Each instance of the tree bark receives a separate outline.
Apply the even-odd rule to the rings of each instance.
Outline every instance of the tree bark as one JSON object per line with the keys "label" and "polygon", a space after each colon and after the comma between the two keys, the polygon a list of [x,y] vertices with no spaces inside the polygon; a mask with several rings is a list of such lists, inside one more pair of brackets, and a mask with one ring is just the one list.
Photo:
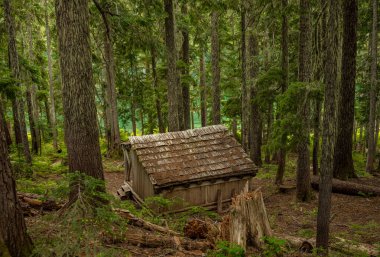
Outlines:
{"label": "tree bark", "polygon": [[[320,32],[316,31],[316,46],[317,44],[316,51],[316,60],[318,61],[316,75],[316,79],[321,82],[325,82],[323,74],[324,70],[323,69],[323,65],[326,61],[326,55],[323,53],[326,48],[326,0],[322,0],[320,3],[321,12],[321,25]],[[313,120],[313,126],[314,134],[313,143],[312,160],[313,174],[316,175],[319,173],[319,162],[318,155],[320,147],[321,115],[322,103],[323,99],[316,98],[315,101],[315,108]]]}
{"label": "tree bark", "polygon": [[220,102],[221,95],[220,84],[220,69],[219,62],[220,54],[219,29],[219,16],[220,14],[216,11],[212,11],[211,16],[211,54],[212,76],[212,100],[213,98],[212,110],[213,114],[212,115],[213,124],[216,125],[221,123]]}
{"label": "tree bark", "polygon": [[110,133],[108,145],[109,147],[108,152],[110,156],[117,156],[121,154],[121,150],[120,145],[121,142],[120,137],[120,133],[118,120],[117,99],[117,95],[115,81],[115,63],[114,59],[113,46],[112,29],[109,20],[108,14],[106,10],[100,4],[97,0],[93,0],[96,6],[102,17],[103,22],[104,26],[104,56],[106,76],[106,109],[107,119],[109,126]]}
{"label": "tree bark", "polygon": [[39,132],[37,127],[36,112],[35,108],[34,99],[35,93],[34,95],[35,90],[33,90],[34,85],[29,85],[28,84],[26,93],[27,107],[29,123],[30,132],[32,141],[32,151],[34,154],[38,154],[40,146],[39,145]]}
{"label": "tree bark", "polygon": [[[89,19],[88,0],[67,1],[63,0],[56,0],[56,13],[59,45],[60,65],[62,77],[62,85],[64,120],[65,142],[67,146],[69,172],[78,171],[98,179],[104,179],[99,140],[99,131],[97,121],[97,117],[95,99],[95,89],[93,81],[90,44],[89,35]],[[76,198],[77,194],[73,188],[70,196],[71,200]]]}
{"label": "tree bark", "polygon": [[48,8],[48,4],[47,0],[45,0],[45,4],[46,8],[45,13],[45,24],[46,36],[48,64],[49,86],[50,109],[50,111],[46,113],[50,121],[50,126],[53,138],[53,146],[55,150],[58,150],[58,134],[56,126],[55,100],[54,92],[53,71],[53,63],[51,53],[51,43],[50,28],[49,21]]}
{"label": "tree bark", "polygon": [[[16,98],[12,100],[12,104],[14,120],[15,136],[17,145],[22,143],[24,156],[26,161],[30,164],[32,162],[27,135],[26,124],[25,122],[24,103],[22,96],[16,96]],[[13,76],[16,80],[20,80],[20,71],[18,55],[16,45],[16,37],[14,17],[12,16],[12,12],[10,4],[10,0],[4,0],[4,11],[5,21],[7,29],[8,35],[8,48],[9,66]],[[20,83],[18,86],[21,87]]]}
{"label": "tree bark", "polygon": [[312,168],[313,175],[317,175],[319,171],[319,164],[318,155],[320,144],[319,145],[320,137],[320,125],[321,105],[321,101],[318,99],[316,99],[315,102],[314,125],[314,134],[313,145],[312,160],[312,164],[313,170]]}
{"label": "tree bark", "polygon": [[180,108],[179,97],[178,97],[180,89],[178,83],[177,69],[176,67],[177,57],[175,43],[175,26],[173,4],[173,0],[164,0],[165,11],[167,15],[165,19],[165,34],[167,57],[167,68],[168,96],[168,131],[180,131],[180,119],[179,112]]}
{"label": "tree bark", "polygon": [[[303,102],[300,111],[300,116],[302,127],[299,136],[299,140],[297,148],[298,157],[297,164],[297,193],[296,191],[297,200],[302,201],[309,201],[311,197],[310,175],[309,130],[309,123],[308,119],[309,111],[309,101],[305,95],[306,98]],[[311,36],[311,25],[310,4],[309,0],[300,0],[300,28],[299,51],[299,81],[307,83],[311,82],[311,49],[312,45]]]}
{"label": "tree bark", "polygon": [[136,106],[134,97],[132,94],[131,105],[131,113],[132,127],[133,135],[136,136],[137,134],[136,116]]}
{"label": "tree bark", "polygon": [[249,120],[250,121],[249,132],[251,136],[250,143],[250,157],[254,163],[258,166],[262,165],[261,147],[262,141],[262,121],[258,103],[255,100],[257,92],[255,81],[258,69],[257,68],[256,60],[258,53],[258,45],[256,36],[254,32],[255,31],[254,24],[255,26],[254,20],[251,9],[250,11],[250,15],[248,18],[248,22],[247,26],[249,31],[248,38],[248,51],[247,51],[249,63],[248,62],[249,68],[249,89],[250,93],[249,98],[250,107]]}
{"label": "tree bark", "polygon": [[141,127],[141,135],[145,135],[144,124],[144,111],[142,107],[141,106],[139,112]]}
{"label": "tree bark", "polygon": [[[182,30],[183,41],[182,44],[182,59],[184,63],[184,66],[182,70],[182,75],[184,78],[181,82],[182,86],[183,108],[184,125],[184,129],[190,129],[190,86],[189,79],[187,78],[189,75],[190,55],[189,57],[190,52],[189,45],[189,33],[187,28],[186,28]],[[182,13],[185,17],[186,16],[188,15],[187,10],[187,4],[183,2],[182,9]]]}
{"label": "tree bark", "polygon": [[325,94],[323,121],[322,142],[320,176],[320,184],[318,210],[317,223],[317,235],[316,240],[317,248],[322,248],[321,255],[328,255],[329,231],[329,224],[331,208],[331,194],[333,170],[334,145],[335,139],[334,133],[335,129],[335,93],[337,85],[337,54],[338,40],[337,36],[338,30],[338,2],[334,0],[327,0],[329,18],[328,16],[327,26],[326,59],[324,74],[325,73]]}
{"label": "tree bark", "polygon": [[372,29],[370,45],[371,50],[371,54],[370,58],[371,62],[370,73],[370,82],[371,86],[370,91],[370,109],[369,113],[368,134],[368,150],[366,167],[366,171],[369,172],[374,170],[374,164],[376,152],[375,131],[376,108],[377,88],[377,28],[378,24],[377,17],[377,8],[378,0],[372,0],[372,11],[373,9],[372,18]]}
{"label": "tree bark", "polygon": [[202,48],[201,52],[200,61],[200,91],[201,111],[201,123],[202,127],[208,126],[207,125],[207,104],[206,85],[206,77],[205,64],[204,55],[204,51]]}
{"label": "tree bark", "polygon": [[156,108],[157,116],[159,131],[161,133],[165,133],[165,126],[162,115],[161,101],[160,100],[158,85],[158,81],[156,65],[156,50],[154,46],[151,49],[151,59],[152,71],[153,83],[153,87],[155,94],[155,104]]}
{"label": "tree bark", "polygon": [[354,119],[355,91],[356,65],[356,59],[357,39],[356,32],[358,11],[357,0],[347,0],[343,2],[343,35],[341,83],[339,89],[339,93],[337,119],[337,136],[334,153],[334,165],[333,176],[336,178],[345,180],[356,176],[355,173],[352,156],[353,141],[352,139]]}
{"label": "tree bark", "polygon": [[363,127],[364,126],[360,125],[359,130],[359,137],[356,148],[358,151],[361,151],[362,146],[363,134]]}
{"label": "tree bark", "polygon": [[[289,77],[289,66],[288,35],[288,20],[287,16],[288,0],[281,0],[282,6],[282,19],[281,42],[281,67],[282,73],[281,90],[282,94],[287,90]],[[278,154],[278,167],[275,182],[276,185],[281,185],[283,182],[283,177],[285,172],[286,160],[286,151],[284,147],[280,147]],[[283,140],[283,144],[287,143],[286,142],[286,136]]]}
{"label": "tree bark", "polygon": [[[20,257],[24,257],[30,256],[33,247],[31,239],[27,234],[26,227],[21,207],[17,197],[15,182],[12,176],[12,169],[8,154],[8,147],[6,141],[4,127],[0,125],[0,211],[0,247],[3,243],[10,254],[10,256]],[[0,124],[4,124],[4,119],[0,111]]]}
{"label": "tree bark", "polygon": [[[27,86],[26,96],[27,102],[28,114],[29,120],[30,132],[32,140],[32,150],[34,154],[38,154],[41,147],[40,142],[40,131],[38,125],[39,116],[36,95],[36,85],[32,84]],[[32,28],[30,23],[28,24],[29,44],[29,56],[30,60],[34,60],[33,47],[33,43]],[[30,18],[30,22],[32,22],[31,16]]]}
{"label": "tree bark", "polygon": [[4,130],[7,145],[10,146],[12,143],[12,141],[10,133],[8,127],[8,125],[5,119],[5,114],[3,104],[3,102],[0,96],[0,114],[3,118],[1,123],[0,126],[3,126],[3,132]]}
{"label": "tree bark", "polygon": [[268,111],[267,118],[267,122],[266,139],[266,148],[264,160],[266,164],[270,164],[271,160],[271,153],[269,148],[269,144],[271,135],[271,132],[273,120],[273,110],[272,112],[273,106],[272,102],[269,106]]}
{"label": "tree bark", "polygon": [[248,153],[250,149],[249,148],[249,135],[250,125],[251,125],[249,120],[250,116],[250,108],[249,110],[250,104],[249,91],[247,87],[247,61],[246,38],[246,15],[247,11],[245,6],[245,1],[242,1],[241,8],[241,66],[242,74],[241,103],[242,108],[241,112],[242,114],[241,125],[241,129],[242,145],[244,150]]}
{"label": "tree bark", "polygon": [[32,159],[29,147],[29,143],[28,139],[26,123],[25,119],[25,105],[24,101],[21,96],[18,103],[19,105],[19,112],[20,126],[22,139],[23,149],[24,154],[26,162],[30,164],[32,163]]}

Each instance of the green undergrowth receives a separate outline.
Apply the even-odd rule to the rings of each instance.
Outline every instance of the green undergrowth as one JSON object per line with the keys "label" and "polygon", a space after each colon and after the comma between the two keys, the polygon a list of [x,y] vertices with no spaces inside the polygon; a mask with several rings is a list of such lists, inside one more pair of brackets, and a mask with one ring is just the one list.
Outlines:
{"label": "green undergrowth", "polygon": [[[354,151],[352,155],[353,157],[353,161],[356,174],[359,177],[363,177],[367,178],[372,176],[371,174],[365,171],[366,163],[366,155],[360,152]],[[264,179],[270,179],[274,180],[276,176],[278,165],[274,163],[268,163],[263,162],[262,166],[256,176],[257,178]],[[287,153],[285,170],[284,179],[290,179],[295,178],[297,166],[297,155],[292,153]]]}
{"label": "green undergrowth", "polygon": [[[264,162],[263,163],[263,164],[256,176],[257,178],[264,179],[272,179],[274,180],[276,176],[278,165],[272,163],[268,164]],[[285,169],[284,178],[286,179],[295,177],[296,167],[296,160],[297,162],[296,156],[292,154],[288,154]]]}
{"label": "green undergrowth", "polygon": [[262,238],[263,244],[260,254],[255,254],[247,255],[244,249],[240,246],[234,243],[226,241],[217,241],[215,249],[209,250],[206,254],[207,257],[244,257],[246,256],[257,257],[261,256],[266,257],[272,257],[287,256],[283,254],[286,254],[289,250],[286,244],[285,240],[273,236],[267,237]]}
{"label": "green undergrowth", "polygon": [[206,256],[209,257],[246,257],[244,249],[240,246],[236,244],[226,241],[218,241],[214,250],[210,250],[208,251]]}
{"label": "green undergrowth", "polygon": [[357,176],[362,177],[372,177],[372,175],[370,173],[366,172],[366,155],[365,155],[362,153],[354,151],[352,155],[354,164],[355,171],[357,175]]}
{"label": "green undergrowth", "polygon": [[153,214],[148,207],[153,204],[160,205],[172,205],[173,201],[159,196],[146,200],[143,208],[138,208],[130,201],[121,201],[110,195],[98,189],[105,187],[104,181],[98,180],[80,173],[75,173],[62,176],[60,184],[56,185],[52,190],[52,194],[58,199],[68,199],[72,188],[76,188],[77,196],[77,200],[68,205],[67,203],[60,211],[36,218],[33,223],[29,226],[29,231],[33,239],[35,245],[34,256],[125,256],[129,253],[117,245],[125,243],[125,236],[128,231],[128,220],[118,215],[112,208],[120,208],[128,210],[134,215],[161,226],[166,226],[179,232],[183,232],[183,227],[190,218],[209,218],[215,220],[220,219],[218,215],[201,207],[192,207],[188,211],[176,214]]}
{"label": "green undergrowth", "polygon": [[70,188],[76,188],[76,200],[64,206],[60,211],[40,217],[29,228],[30,233],[33,238],[35,247],[33,256],[127,256],[127,251],[115,247],[116,244],[123,242],[127,231],[127,221],[112,210],[114,197],[104,192],[98,190],[105,187],[104,182],[79,173],[73,173],[62,178],[64,182],[54,190],[56,195],[67,199],[71,191]]}

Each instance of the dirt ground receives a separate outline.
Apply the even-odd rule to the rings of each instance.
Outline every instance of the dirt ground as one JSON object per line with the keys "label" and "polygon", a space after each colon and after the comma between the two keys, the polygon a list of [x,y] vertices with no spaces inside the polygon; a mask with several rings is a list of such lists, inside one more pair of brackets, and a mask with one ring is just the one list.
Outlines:
{"label": "dirt ground", "polygon": [[[346,239],[375,246],[380,243],[380,197],[373,197],[351,196],[339,194],[333,194],[332,199],[331,236],[332,240],[337,237]],[[295,201],[295,188],[286,193],[280,193],[273,184],[272,179],[263,179],[255,178],[253,183],[254,187],[261,187],[264,195],[264,200],[272,229],[277,233],[301,237],[306,239],[315,238],[316,232],[316,223],[318,199],[318,191],[313,191],[314,195],[313,200],[308,203],[300,203]],[[128,248],[133,256],[202,256],[201,252],[187,253],[170,250],[170,246],[166,249],[162,248],[156,249],[142,248],[131,246],[123,246]],[[123,182],[124,178],[123,172],[106,172],[105,175],[107,190],[114,195]],[[376,186],[380,186],[380,178],[362,178],[355,181]],[[295,184],[294,179],[287,179],[284,184],[291,185]]]}
{"label": "dirt ground", "polygon": [[125,176],[123,172],[119,171],[121,172],[106,172],[104,173],[106,184],[106,188],[108,192],[109,193],[113,195],[117,196],[117,191],[123,184]]}
{"label": "dirt ground", "polygon": [[[371,244],[380,243],[380,197],[373,197],[351,196],[340,194],[332,194],[331,225],[330,229],[332,237],[336,236],[362,243]],[[292,235],[307,238],[314,238],[316,233],[316,223],[318,199],[318,192],[314,191],[314,199],[308,203],[300,203],[295,201],[295,189],[287,193],[279,193],[273,184],[271,180],[263,179],[255,179],[255,186],[261,186],[264,192],[264,199],[272,228],[278,233]],[[372,178],[370,179],[361,179],[361,183],[380,185],[380,178]],[[295,184],[294,180],[288,180],[285,184]]]}

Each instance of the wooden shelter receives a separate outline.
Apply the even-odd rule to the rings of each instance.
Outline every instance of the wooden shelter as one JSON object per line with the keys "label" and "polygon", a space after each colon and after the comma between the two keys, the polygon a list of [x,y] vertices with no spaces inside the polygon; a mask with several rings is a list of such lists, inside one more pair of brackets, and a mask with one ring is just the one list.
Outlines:
{"label": "wooden shelter", "polygon": [[132,196],[139,201],[151,196],[158,195],[171,199],[180,199],[179,203],[172,207],[176,210],[195,205],[220,209],[222,204],[231,201],[232,196],[241,192],[244,188],[249,187],[251,178],[256,175],[257,169],[239,144],[225,126],[220,125],[183,131],[141,136],[131,136],[128,142],[122,144],[125,162],[125,184],[117,191],[120,197]]}

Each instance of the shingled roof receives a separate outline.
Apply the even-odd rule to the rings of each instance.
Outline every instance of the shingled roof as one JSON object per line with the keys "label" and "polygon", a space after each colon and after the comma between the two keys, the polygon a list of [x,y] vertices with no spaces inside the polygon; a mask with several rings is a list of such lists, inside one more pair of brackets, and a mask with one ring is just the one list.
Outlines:
{"label": "shingled roof", "polygon": [[220,178],[224,178],[249,175],[253,177],[256,173],[257,169],[239,144],[225,126],[221,125],[216,125],[207,127],[183,131],[141,136],[132,136],[124,145],[130,147],[136,151],[139,160],[148,174],[152,184],[158,187],[163,187]]}

